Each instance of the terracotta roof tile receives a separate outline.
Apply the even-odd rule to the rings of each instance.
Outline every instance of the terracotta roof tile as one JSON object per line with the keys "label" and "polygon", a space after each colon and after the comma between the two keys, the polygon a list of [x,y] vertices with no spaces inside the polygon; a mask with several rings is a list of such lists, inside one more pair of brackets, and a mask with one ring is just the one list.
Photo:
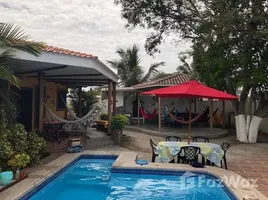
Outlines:
{"label": "terracotta roof tile", "polygon": [[165,77],[150,81],[134,85],[133,88],[143,88],[147,87],[154,86],[154,87],[158,85],[161,86],[175,85],[184,83],[189,81],[190,80],[189,77],[185,74],[180,73],[176,73]]}
{"label": "terracotta roof tile", "polygon": [[73,51],[68,49],[60,48],[52,46],[49,46],[47,44],[43,50],[44,51],[49,52],[62,54],[74,56],[86,58],[93,59],[97,59],[98,57],[93,55],[79,52]]}

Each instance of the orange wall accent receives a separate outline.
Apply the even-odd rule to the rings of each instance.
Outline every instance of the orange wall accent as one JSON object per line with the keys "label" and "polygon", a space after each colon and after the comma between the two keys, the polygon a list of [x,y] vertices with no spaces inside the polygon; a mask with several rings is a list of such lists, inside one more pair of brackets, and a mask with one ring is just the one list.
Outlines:
{"label": "orange wall accent", "polygon": [[[51,82],[49,82],[45,81],[46,92],[46,96],[48,96],[47,103],[46,105],[59,117],[61,118],[65,118],[65,113],[66,107],[64,110],[58,111],[56,110],[57,100],[57,90],[58,88],[68,90],[68,87],[63,85],[58,84]],[[35,86],[38,85],[38,78],[30,78],[26,76],[22,76],[24,77],[21,77],[20,87],[33,88],[33,100],[32,111],[33,109],[32,116],[32,128],[34,131],[34,121],[35,115],[34,111],[35,111],[34,99],[35,93],[38,91],[35,91]],[[45,118],[49,120],[51,120],[52,119],[48,111],[45,111]]]}

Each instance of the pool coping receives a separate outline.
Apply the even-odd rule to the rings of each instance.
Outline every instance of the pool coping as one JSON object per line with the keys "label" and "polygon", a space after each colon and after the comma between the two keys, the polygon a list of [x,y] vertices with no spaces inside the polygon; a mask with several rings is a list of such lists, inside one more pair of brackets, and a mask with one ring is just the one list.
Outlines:
{"label": "pool coping", "polygon": [[[92,151],[88,150],[80,153],[72,154],[65,154],[49,163],[41,167],[40,169],[33,172],[27,178],[13,186],[4,191],[0,193],[0,200],[16,200],[21,198],[35,188],[36,188],[42,183],[50,179],[64,168],[73,163],[82,155],[87,156],[108,156],[117,157],[116,161],[112,164],[112,172],[136,173],[140,173],[159,174],[163,175],[166,174],[177,174],[183,172],[189,172],[193,173],[202,174],[202,173],[211,175],[211,176],[220,178],[230,191],[237,199],[242,200],[256,199],[263,200],[268,200],[268,198],[266,197],[254,187],[245,187],[241,184],[248,182],[244,178],[234,172],[215,167],[198,168],[194,168],[189,165],[182,164],[160,163],[148,163],[148,165],[143,165],[143,166],[136,164],[135,160],[136,161],[138,154],[134,152],[103,151]],[[239,182],[233,181],[231,180],[239,180]]]}

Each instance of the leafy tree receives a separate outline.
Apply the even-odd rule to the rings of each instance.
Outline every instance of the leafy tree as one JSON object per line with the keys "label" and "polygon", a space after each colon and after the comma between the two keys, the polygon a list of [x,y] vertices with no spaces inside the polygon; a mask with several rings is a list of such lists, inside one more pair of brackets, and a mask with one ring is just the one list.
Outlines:
{"label": "leafy tree", "polygon": [[[98,103],[99,101],[100,90],[91,90],[89,91],[82,91],[81,100],[81,115],[83,116],[87,114],[92,108],[94,104]],[[79,112],[79,89],[73,89],[69,92],[71,93],[67,97],[71,99],[71,106],[74,112],[75,112],[77,116]]]}
{"label": "leafy tree", "polygon": [[121,48],[117,50],[116,54],[117,53],[120,57],[120,60],[108,61],[111,67],[118,70],[118,75],[120,79],[120,80],[119,84],[124,86],[127,87],[143,82],[145,82],[154,78],[158,71],[157,68],[164,65],[164,62],[156,63],[152,64],[149,68],[148,72],[146,74],[145,72],[140,64],[141,62],[141,58],[139,55],[139,48],[135,45],[131,48],[129,48],[125,50]]}
{"label": "leafy tree", "polygon": [[[158,51],[157,46],[163,41],[164,37],[172,34],[188,41],[192,42],[193,67],[198,73],[199,78],[206,83],[219,89],[225,90],[229,93],[236,95],[236,88],[241,87],[242,91],[239,100],[233,102],[233,106],[236,114],[237,132],[238,140],[243,142],[254,141],[254,136],[258,130],[258,125],[263,117],[267,117],[267,112],[265,108],[267,103],[264,93],[267,87],[268,55],[268,19],[268,5],[267,1],[261,0],[257,1],[247,0],[216,0],[212,1],[202,0],[138,0],[134,1],[128,0],[115,0],[115,4],[122,6],[122,17],[127,19],[127,28],[133,28],[139,25],[154,31],[147,37],[145,47],[147,52],[151,54]],[[256,98],[259,102],[259,107],[255,113],[251,112],[251,117],[247,120],[246,104],[249,94],[252,103]]]}

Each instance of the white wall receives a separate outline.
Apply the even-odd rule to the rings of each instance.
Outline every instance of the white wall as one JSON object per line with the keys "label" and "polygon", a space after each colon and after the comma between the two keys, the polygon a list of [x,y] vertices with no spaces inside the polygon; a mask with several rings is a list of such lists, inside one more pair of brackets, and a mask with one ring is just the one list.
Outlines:
{"label": "white wall", "polygon": [[[116,94],[116,107],[120,107],[124,105],[123,99],[124,101],[123,96],[124,95],[123,91],[117,91]],[[108,102],[107,100],[102,110],[102,113],[108,113]],[[103,97],[101,98],[107,98],[107,92],[103,92]]]}

